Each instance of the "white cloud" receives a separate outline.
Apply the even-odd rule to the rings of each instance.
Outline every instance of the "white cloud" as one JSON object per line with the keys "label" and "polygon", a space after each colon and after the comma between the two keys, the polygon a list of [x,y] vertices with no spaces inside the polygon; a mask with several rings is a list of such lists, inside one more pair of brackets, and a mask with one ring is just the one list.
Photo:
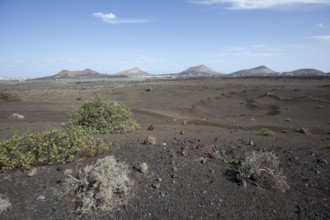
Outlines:
{"label": "white cloud", "polygon": [[229,9],[246,10],[261,9],[277,7],[285,6],[306,5],[330,5],[330,0],[193,0],[192,3],[209,5],[222,4],[229,5]]}
{"label": "white cloud", "polygon": [[95,17],[100,19],[105,22],[113,24],[133,23],[145,23],[150,22],[146,19],[118,19],[116,15],[112,13],[95,12],[97,13],[93,13],[93,14]]}
{"label": "white cloud", "polygon": [[95,17],[99,18],[105,22],[109,22],[110,23],[115,22],[117,18],[116,17],[113,13],[110,13],[106,14],[101,12],[97,12],[93,14]]}
{"label": "white cloud", "polygon": [[318,35],[320,36],[315,36],[309,37],[312,39],[322,42],[330,43],[330,35]]}

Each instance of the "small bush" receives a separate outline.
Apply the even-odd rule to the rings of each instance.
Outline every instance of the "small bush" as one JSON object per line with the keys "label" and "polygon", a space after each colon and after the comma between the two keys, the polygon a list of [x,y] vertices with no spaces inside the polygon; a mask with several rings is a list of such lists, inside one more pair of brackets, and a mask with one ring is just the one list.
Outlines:
{"label": "small bush", "polygon": [[259,130],[258,133],[259,134],[265,136],[275,136],[276,134],[276,132],[270,129],[266,128],[263,128]]}
{"label": "small bush", "polygon": [[94,211],[109,211],[119,203],[121,196],[128,192],[132,183],[128,176],[128,168],[126,164],[118,162],[111,156],[107,156],[107,157],[100,159],[93,165],[89,165],[79,171],[78,175],[75,177],[68,175],[68,179],[66,180],[67,190],[74,196],[78,206],[77,211],[79,213],[90,214]]}
{"label": "small bush", "polygon": [[32,166],[51,164],[64,163],[74,161],[77,157],[92,156],[102,152],[108,148],[106,146],[102,141],[95,138],[92,131],[75,126],[64,126],[63,131],[55,129],[48,131],[35,133],[35,134],[24,133],[20,134],[14,134],[9,140],[0,140],[0,172],[5,172],[17,169],[27,170]]}
{"label": "small bush", "polygon": [[274,153],[270,152],[259,152],[254,151],[250,152],[246,152],[244,157],[241,161],[239,166],[236,169],[237,174],[237,178],[244,186],[248,180],[249,182],[254,181],[259,185],[266,188],[271,189],[277,189],[283,192],[287,191],[290,188],[287,182],[286,176],[283,173],[279,166],[279,159]]}
{"label": "small bush", "polygon": [[0,100],[6,101],[9,102],[20,102],[21,100],[21,98],[17,96],[10,93],[4,91],[0,91]]}
{"label": "small bush", "polygon": [[83,102],[78,110],[73,114],[72,120],[72,124],[96,130],[99,133],[125,133],[133,131],[139,128],[139,126],[133,118],[132,112],[128,108],[121,104],[117,102],[111,102],[104,98],[97,97],[97,98],[87,101]]}
{"label": "small bush", "polygon": [[0,194],[0,214],[7,210],[11,207],[11,204],[8,199],[3,197],[4,196]]}

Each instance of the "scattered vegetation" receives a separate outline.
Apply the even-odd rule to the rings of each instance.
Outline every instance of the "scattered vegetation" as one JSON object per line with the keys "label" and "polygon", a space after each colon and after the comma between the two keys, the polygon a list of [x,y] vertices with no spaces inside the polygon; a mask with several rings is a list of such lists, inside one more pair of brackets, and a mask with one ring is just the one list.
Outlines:
{"label": "scattered vegetation", "polygon": [[78,126],[71,126],[65,125],[62,131],[55,129],[43,132],[39,132],[34,134],[25,133],[19,134],[14,134],[9,140],[0,140],[0,172],[7,172],[16,169],[21,169],[25,170],[30,169],[31,166],[50,164],[64,163],[74,161],[77,157],[94,156],[106,150],[107,146],[100,140],[95,138],[92,131]]}
{"label": "scattered vegetation", "polygon": [[72,124],[88,128],[93,129],[99,133],[127,133],[135,130],[139,128],[139,126],[133,118],[133,114],[128,108],[121,104],[117,102],[112,102],[104,98],[96,97],[97,98],[87,101],[83,102],[78,110],[73,114],[72,120]]}
{"label": "scattered vegetation", "polygon": [[78,206],[77,211],[79,213],[88,214],[92,214],[93,211],[107,211],[112,209],[115,205],[119,203],[122,196],[129,191],[132,182],[128,176],[128,168],[126,164],[117,161],[111,156],[107,156],[107,157],[100,159],[93,165],[89,165],[79,171],[78,175],[75,177],[68,175],[68,179],[66,181],[67,189],[75,198]]}
{"label": "scattered vegetation", "polygon": [[8,92],[2,91],[0,91],[0,100],[2,100],[8,102],[20,102],[21,100],[21,98]]}
{"label": "scattered vegetation", "polygon": [[[111,102],[103,98],[94,98],[96,99],[84,102],[74,115],[69,125],[65,125],[62,130],[54,129],[48,131],[31,134],[27,133],[15,134],[8,140],[0,140],[0,172],[7,172],[16,169],[21,169],[26,170],[34,166],[49,164],[65,163],[73,161],[78,157],[94,156],[105,151],[107,147],[104,142],[94,137],[95,133],[125,133],[140,128],[133,118],[130,110],[120,103],[115,102]],[[1,98],[11,96],[4,92],[0,92]]]}
{"label": "scattered vegetation", "polygon": [[240,162],[239,166],[235,168],[236,176],[237,180],[241,182],[244,185],[246,185],[246,182],[252,182],[262,187],[269,189],[276,189],[285,192],[290,188],[287,182],[286,176],[283,173],[279,166],[279,159],[274,153],[270,152],[259,152],[254,151],[250,152],[246,152],[243,159]]}
{"label": "scattered vegetation", "polygon": [[259,130],[258,133],[259,134],[265,136],[275,136],[276,134],[276,132],[270,129],[266,128],[263,128]]}
{"label": "scattered vegetation", "polygon": [[4,196],[0,194],[0,214],[7,210],[11,207],[11,204],[8,199],[3,197]]}
{"label": "scattered vegetation", "polygon": [[[139,125],[135,121],[130,110],[120,103],[115,102],[111,102],[103,98],[96,98],[92,100],[84,102],[73,116],[69,125],[65,125],[62,130],[54,129],[48,131],[31,134],[27,133],[15,134],[8,140],[0,140],[0,172],[7,172],[16,169],[21,169],[26,170],[34,166],[49,164],[65,163],[73,161],[78,157],[94,156],[108,149],[104,142],[94,137],[94,133],[126,133],[138,129]],[[1,99],[10,97],[13,99],[10,93],[0,92]]]}

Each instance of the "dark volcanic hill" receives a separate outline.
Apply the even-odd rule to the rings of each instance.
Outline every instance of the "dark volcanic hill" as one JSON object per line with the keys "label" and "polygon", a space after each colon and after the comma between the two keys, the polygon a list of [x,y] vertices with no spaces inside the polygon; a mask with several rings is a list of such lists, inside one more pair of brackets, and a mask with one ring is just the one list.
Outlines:
{"label": "dark volcanic hill", "polygon": [[153,75],[140,69],[136,67],[134,67],[134,68],[120,72],[119,72],[114,75],[119,76],[128,77],[132,78],[139,77],[149,77]]}
{"label": "dark volcanic hill", "polygon": [[202,64],[202,65],[191,67],[177,74],[179,76],[197,77],[210,76],[221,75],[222,73],[216,71],[207,66]]}
{"label": "dark volcanic hill", "polygon": [[240,77],[247,77],[251,76],[255,77],[264,76],[273,76],[277,73],[265,66],[259,66],[254,68],[248,69],[246,69],[234,72],[234,73],[229,74],[229,76]]}
{"label": "dark volcanic hill", "polygon": [[306,68],[304,69],[300,69],[289,72],[285,72],[280,75],[283,76],[295,76],[300,77],[298,76],[302,77],[315,76],[322,76],[327,75],[327,74],[321,71],[316,69]]}
{"label": "dark volcanic hill", "polygon": [[52,76],[44,77],[33,79],[34,80],[52,80],[71,79],[88,79],[103,78],[108,77],[108,75],[102,74],[95,71],[91,69],[88,68],[82,71],[78,70],[74,71],[67,70],[63,70],[56,74]]}

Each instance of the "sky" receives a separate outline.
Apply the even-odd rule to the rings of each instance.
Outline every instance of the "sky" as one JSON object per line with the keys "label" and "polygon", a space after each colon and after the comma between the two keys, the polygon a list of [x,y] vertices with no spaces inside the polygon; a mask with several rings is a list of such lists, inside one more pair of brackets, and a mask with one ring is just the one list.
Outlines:
{"label": "sky", "polygon": [[278,72],[283,72],[303,68],[315,68],[325,72],[330,72],[330,0],[0,0],[0,76],[9,78],[18,77],[29,78],[54,75],[63,69],[72,70],[82,70],[88,67],[98,72],[111,74],[136,67],[155,74],[172,73],[181,72],[189,67],[204,64],[222,73],[229,73],[239,70],[264,65]]}

